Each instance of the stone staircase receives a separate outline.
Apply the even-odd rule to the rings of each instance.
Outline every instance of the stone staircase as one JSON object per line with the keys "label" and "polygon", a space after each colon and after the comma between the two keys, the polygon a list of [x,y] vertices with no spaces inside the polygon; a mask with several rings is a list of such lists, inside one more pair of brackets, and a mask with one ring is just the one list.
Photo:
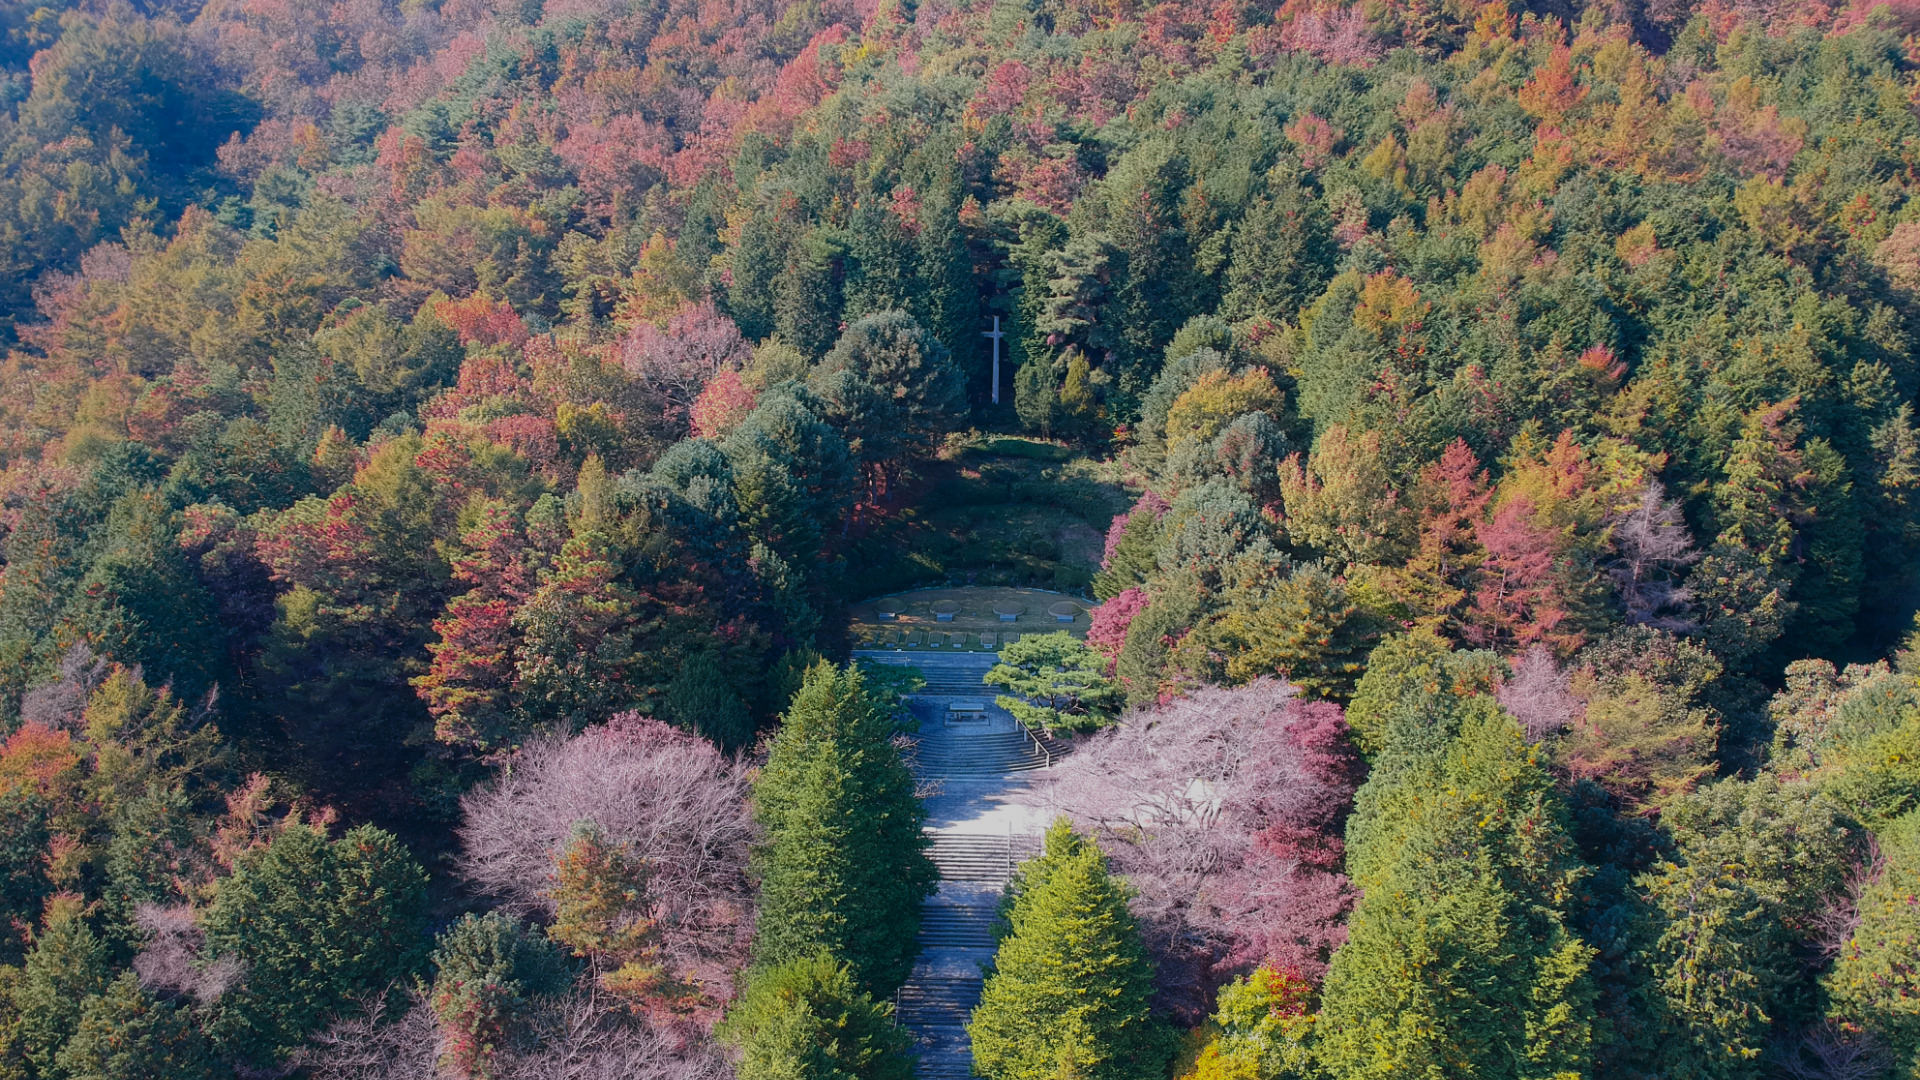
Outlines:
{"label": "stone staircase", "polygon": [[1032,836],[996,836],[935,832],[929,832],[933,842],[928,854],[939,869],[941,881],[974,883],[990,886],[996,893],[1005,887],[1017,865],[1038,851],[1042,839]]}
{"label": "stone staircase", "polygon": [[[984,967],[995,952],[994,930],[1001,896],[1016,865],[1039,850],[1040,837],[1013,832],[977,832],[979,822],[928,830],[929,854],[941,874],[939,891],[924,904],[919,938],[922,957],[896,998],[897,1020],[917,1036],[920,1052],[919,1080],[964,1080],[972,1076],[972,1058],[965,1026],[981,997]],[[992,703],[997,690],[981,682],[996,659],[992,654],[864,651],[855,654],[865,661],[918,667],[926,685],[909,700],[922,721],[913,768],[922,781],[938,781],[950,791],[993,792],[1057,761],[1071,749],[1064,741],[1029,733],[1000,708],[989,707],[987,720],[948,723],[946,705],[957,700]]]}
{"label": "stone staircase", "polygon": [[961,738],[939,738],[930,733],[922,735],[915,757],[916,770],[923,778],[948,780],[995,779],[1010,773],[1045,768],[1066,754],[1065,743],[1043,736],[1033,736],[1018,730],[1009,732],[988,732],[970,733]]}
{"label": "stone staircase", "polygon": [[991,704],[998,689],[984,685],[981,679],[997,660],[992,654],[911,654],[879,650],[856,652],[857,657],[868,662],[918,668],[926,685],[913,695],[923,722],[914,759],[915,772],[925,779],[956,780],[988,780],[1002,778],[1011,773],[1046,768],[1071,749],[1065,741],[1040,732],[1029,732],[1017,724],[946,725],[943,710],[950,699],[966,699]]}
{"label": "stone staircase", "polygon": [[994,910],[983,907],[949,902],[930,901],[923,908],[919,940],[924,948],[991,948],[994,944],[993,934]]}
{"label": "stone staircase", "polygon": [[941,873],[942,888],[923,908],[919,941],[923,959],[896,998],[897,1020],[917,1035],[921,1048],[918,1076],[924,1080],[961,1080],[972,1075],[972,1058],[965,1026],[979,1002],[983,987],[982,967],[993,958],[999,899],[1015,866],[1038,850],[1039,838],[1028,836],[987,836],[935,832],[929,853]]}

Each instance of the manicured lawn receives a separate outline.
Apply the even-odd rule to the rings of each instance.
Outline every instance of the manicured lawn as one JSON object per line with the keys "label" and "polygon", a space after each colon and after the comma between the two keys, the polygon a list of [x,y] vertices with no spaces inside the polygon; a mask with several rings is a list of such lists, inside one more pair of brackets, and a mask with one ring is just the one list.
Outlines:
{"label": "manicured lawn", "polygon": [[[1049,591],[997,586],[927,588],[862,601],[851,608],[850,635],[858,647],[897,647],[928,648],[928,640],[939,641],[942,649],[997,651],[1011,636],[1064,631],[1083,638],[1093,602]],[[1050,609],[1061,604],[1072,605],[1074,619],[1072,623],[1061,623]],[[935,614],[936,606],[958,605],[950,621],[940,621]],[[1012,622],[1001,621],[998,610],[1020,610]],[[894,619],[881,618],[882,609],[897,611]]]}

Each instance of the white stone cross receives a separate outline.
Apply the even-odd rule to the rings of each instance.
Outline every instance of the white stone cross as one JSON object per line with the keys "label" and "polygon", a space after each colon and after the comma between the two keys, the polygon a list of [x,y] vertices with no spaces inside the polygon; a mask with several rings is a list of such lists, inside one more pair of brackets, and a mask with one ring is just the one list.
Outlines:
{"label": "white stone cross", "polygon": [[1005,335],[1000,329],[1000,317],[993,316],[994,329],[981,335],[989,338],[993,341],[992,394],[992,403],[996,405],[1000,403],[1000,380],[999,376],[1000,354],[1000,341]]}

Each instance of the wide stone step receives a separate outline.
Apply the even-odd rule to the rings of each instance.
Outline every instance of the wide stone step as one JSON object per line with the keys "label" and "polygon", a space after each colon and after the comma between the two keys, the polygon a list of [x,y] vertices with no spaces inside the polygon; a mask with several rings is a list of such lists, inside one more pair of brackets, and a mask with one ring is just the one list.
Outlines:
{"label": "wide stone step", "polygon": [[913,753],[914,766],[924,775],[935,776],[957,771],[975,772],[996,770],[1012,772],[1043,768],[1064,756],[1065,744],[1041,744],[1052,748],[1051,754],[1044,753],[1023,735],[984,736],[973,742],[959,742],[945,739],[921,741]]}
{"label": "wide stone step", "polygon": [[[909,1005],[903,1002],[896,1011],[897,1023],[915,1030],[942,1028],[962,1029],[970,1020],[974,1005],[955,1004],[923,1008]],[[965,1037],[964,1030],[955,1030],[956,1041],[963,1041]]]}
{"label": "wide stone step", "polygon": [[[960,1029],[970,1020],[973,1006],[952,1005],[939,1008],[911,1008],[904,1003],[896,1010],[896,1019],[899,1024],[917,1030],[945,1027]],[[964,1038],[964,1032],[959,1030],[956,1034]]]}
{"label": "wide stone step", "polygon": [[911,981],[900,990],[898,1000],[901,1008],[931,1008],[957,1004],[970,1009],[978,1005],[983,991],[983,980],[977,978],[970,980],[943,980]]}
{"label": "wide stone step", "polygon": [[1017,840],[1005,837],[989,837],[935,833],[928,854],[939,870],[941,878],[947,881],[1004,884],[1015,866],[1037,850],[1038,838],[1022,837]]}
{"label": "wide stone step", "polygon": [[931,976],[910,980],[899,992],[897,1000],[900,1009],[943,1010],[956,1007],[969,1010],[978,1005],[983,989],[983,979],[978,977],[970,978]]}
{"label": "wide stone step", "polygon": [[973,908],[950,905],[929,904],[922,912],[919,938],[923,946],[967,948],[990,948],[994,946],[994,928],[998,913],[994,909],[985,907]]}
{"label": "wide stone step", "polygon": [[989,918],[976,923],[953,923],[937,925],[922,924],[919,936],[922,945],[952,948],[992,948],[995,944],[993,933],[993,920]]}
{"label": "wide stone step", "polygon": [[925,731],[917,742],[924,749],[939,748],[956,749],[987,748],[1007,746],[1032,746],[1033,742],[1025,733],[1015,730],[979,731],[969,731],[959,725]]}
{"label": "wide stone step", "polygon": [[1044,766],[1046,759],[1043,755],[1006,753],[1002,754],[915,756],[914,763],[924,771],[936,771],[948,769],[963,769],[973,771],[984,769],[1012,769],[1035,762]]}
{"label": "wide stone step", "polygon": [[1043,756],[1033,749],[1032,744],[1023,742],[992,743],[978,747],[960,747],[922,744],[913,752],[914,759],[920,763],[963,764],[1014,763],[1033,757]]}
{"label": "wide stone step", "polygon": [[986,884],[1003,884],[1008,876],[1005,861],[996,864],[988,863],[935,863],[939,870],[941,880],[952,882],[960,882]]}
{"label": "wide stone step", "polygon": [[[962,756],[929,758],[915,755],[911,763],[923,772],[930,773],[948,768],[976,771],[983,769],[1000,769],[1015,771],[1024,768],[1047,768],[1048,758],[1040,753],[1010,754],[999,755]],[[1053,755],[1052,760],[1055,764],[1062,760],[1062,755]]]}

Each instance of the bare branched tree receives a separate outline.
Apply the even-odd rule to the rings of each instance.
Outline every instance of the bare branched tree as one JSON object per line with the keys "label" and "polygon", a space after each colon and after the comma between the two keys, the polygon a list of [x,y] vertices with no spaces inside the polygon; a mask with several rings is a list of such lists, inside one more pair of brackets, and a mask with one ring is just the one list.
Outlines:
{"label": "bare branched tree", "polygon": [[59,679],[26,691],[20,703],[20,718],[23,723],[38,723],[50,728],[76,730],[81,727],[82,715],[93,692],[106,678],[111,665],[107,659],[96,656],[85,643],[75,643],[61,659]]}
{"label": "bare branched tree", "polygon": [[1607,571],[1619,589],[1627,621],[1683,633],[1696,628],[1687,611],[1690,593],[1678,580],[1678,574],[1703,556],[1696,549],[1677,500],[1666,500],[1664,486],[1652,480],[1643,491],[1635,508],[1613,519],[1611,536],[1616,558]]}
{"label": "bare branched tree", "polygon": [[432,1011],[418,996],[410,997],[406,1010],[397,1016],[390,1016],[385,995],[378,995],[364,1002],[356,1015],[339,1019],[318,1034],[292,1061],[315,1080],[437,1080],[438,1038]]}
{"label": "bare branched tree", "polygon": [[548,897],[555,861],[577,822],[589,820],[650,867],[643,904],[660,929],[663,954],[677,977],[699,987],[715,1005],[731,998],[733,973],[743,961],[752,930],[751,893],[745,867],[754,828],[746,801],[748,782],[742,763],[726,757],[708,741],[635,714],[623,714],[570,738],[554,737],[529,744],[509,760],[498,777],[463,798],[461,873],[482,890],[497,896],[517,910],[541,916],[552,913]]}
{"label": "bare branched tree", "polygon": [[[1138,893],[1131,907],[1160,966],[1161,1002],[1184,1016],[1203,1011],[1212,988],[1237,969],[1258,961],[1280,963],[1317,978],[1351,892],[1331,867],[1338,858],[1337,825],[1350,801],[1354,784],[1337,706],[1296,701],[1292,685],[1266,678],[1240,689],[1207,687],[1098,734],[1060,766],[1055,779],[1032,796],[1046,813],[1067,815],[1078,827],[1095,832],[1114,864]],[[1338,747],[1324,744],[1313,733],[1333,729]]]}
{"label": "bare branched tree", "polygon": [[240,982],[245,971],[242,962],[231,956],[209,961],[203,954],[203,937],[191,907],[140,903],[135,906],[134,922],[149,938],[131,965],[142,986],[151,991],[189,996],[202,1005],[211,1004]]}
{"label": "bare branched tree", "polygon": [[1863,851],[1847,872],[1842,889],[1827,899],[1826,905],[1814,919],[1806,940],[1809,948],[1808,965],[1815,970],[1822,969],[1835,958],[1852,938],[1860,922],[1859,902],[1867,888],[1878,881],[1885,869],[1885,859],[1875,838],[1868,833]]}
{"label": "bare branched tree", "polygon": [[1563,732],[1581,716],[1585,707],[1570,691],[1569,673],[1561,669],[1552,652],[1542,644],[1536,644],[1512,661],[1513,674],[1496,688],[1496,698],[1504,708],[1520,722],[1529,742],[1534,743]]}
{"label": "bare branched tree", "polygon": [[[698,1033],[652,1026],[635,1018],[596,991],[590,978],[573,991],[541,1002],[524,1037],[498,1050],[488,1074],[496,1080],[732,1080],[732,1070],[715,1046]],[[355,1015],[341,1018],[319,1033],[291,1064],[316,1080],[437,1080],[440,1039],[433,1011],[418,995],[411,995],[397,1016],[382,995],[363,1002]]]}
{"label": "bare branched tree", "polygon": [[683,421],[706,383],[721,369],[742,369],[751,357],[751,347],[744,340],[733,322],[707,302],[687,308],[672,317],[664,331],[645,321],[636,324],[618,346],[621,364],[667,415]]}
{"label": "bare branched tree", "polygon": [[1894,1056],[1868,1032],[1849,1029],[1830,1021],[1806,1029],[1797,1037],[1787,1037],[1775,1043],[1770,1054],[1779,1074],[1791,1080],[1877,1080],[1889,1074],[1894,1064]]}
{"label": "bare branched tree", "polygon": [[597,995],[589,981],[581,988],[552,1002],[536,1019],[531,1051],[504,1058],[497,1074],[500,1080],[731,1080],[733,1071],[716,1048],[704,1039],[632,1021]]}

